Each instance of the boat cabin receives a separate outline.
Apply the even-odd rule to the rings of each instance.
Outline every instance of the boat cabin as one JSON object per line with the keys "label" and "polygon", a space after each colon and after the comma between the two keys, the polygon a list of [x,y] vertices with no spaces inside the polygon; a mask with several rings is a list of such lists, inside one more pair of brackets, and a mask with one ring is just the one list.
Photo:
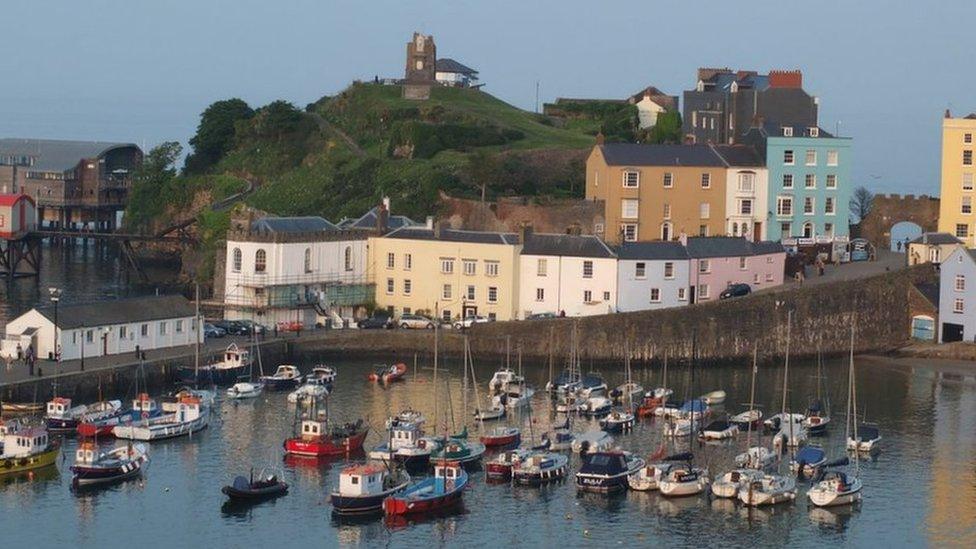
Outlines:
{"label": "boat cabin", "polygon": [[147,393],[141,393],[133,400],[132,405],[134,411],[140,413],[144,418],[155,413],[157,409],[157,405],[154,399],[150,398]]}
{"label": "boat cabin", "polygon": [[316,440],[323,436],[327,433],[327,423],[324,421],[310,419],[302,420],[301,427],[301,438],[304,440]]}
{"label": "boat cabin", "polygon": [[386,469],[383,467],[370,464],[358,465],[347,468],[341,472],[340,476],[339,493],[344,496],[350,497],[357,496],[365,496],[382,493],[384,490],[384,484],[383,480]]}
{"label": "boat cabin", "polygon": [[299,377],[300,375],[298,368],[292,365],[279,365],[273,377],[285,379],[293,379]]}
{"label": "boat cabin", "polygon": [[248,350],[243,350],[237,347],[236,343],[232,343],[225,349],[222,360],[222,366],[229,368],[232,368],[249,364],[250,360],[250,354]]}
{"label": "boat cabin", "polygon": [[453,487],[454,482],[458,480],[462,475],[462,471],[460,466],[457,462],[447,461],[443,461],[436,464],[434,468],[434,475],[435,481],[441,489],[446,486],[449,489]]}
{"label": "boat cabin", "polygon": [[16,457],[27,456],[41,452],[48,447],[48,434],[46,430],[42,428],[30,428],[8,433],[3,437],[3,445],[4,457]]}
{"label": "boat cabin", "polygon": [[64,418],[68,416],[68,413],[71,409],[71,399],[63,397],[56,397],[46,404],[46,414],[48,417],[59,418]]}
{"label": "boat cabin", "polygon": [[97,448],[93,441],[87,440],[81,443],[76,451],[76,463],[81,464],[90,464],[94,463],[98,454]]}
{"label": "boat cabin", "polygon": [[[15,432],[19,430],[23,427],[22,423],[16,418],[9,419],[3,420],[5,419],[0,418],[0,437],[2,437],[9,433]],[[0,440],[0,449],[2,449],[2,440]]]}
{"label": "boat cabin", "polygon": [[177,408],[176,418],[179,423],[183,423],[195,420],[201,417],[201,402],[199,398],[194,396],[184,396],[180,398]]}
{"label": "boat cabin", "polygon": [[418,441],[422,438],[423,434],[420,425],[412,423],[398,425],[392,431],[391,442],[390,446],[394,450],[407,447],[414,447],[418,445]]}

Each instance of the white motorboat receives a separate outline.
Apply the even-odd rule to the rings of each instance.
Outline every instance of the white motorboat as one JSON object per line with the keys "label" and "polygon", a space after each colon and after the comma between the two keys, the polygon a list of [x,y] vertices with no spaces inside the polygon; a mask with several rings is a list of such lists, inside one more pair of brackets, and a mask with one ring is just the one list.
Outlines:
{"label": "white motorboat", "polygon": [[706,424],[698,437],[704,440],[723,440],[733,438],[739,433],[739,427],[734,423],[724,420],[716,420]]}
{"label": "white motorboat", "polygon": [[595,372],[591,372],[583,376],[580,382],[580,387],[578,393],[581,398],[588,399],[593,397],[606,395],[608,387],[601,375]]}
{"label": "white motorboat", "polygon": [[773,436],[773,448],[781,453],[783,452],[785,447],[790,447],[795,448],[804,445],[808,439],[808,435],[805,428],[802,423],[802,420],[797,421],[795,419],[793,424],[786,423],[781,425],[779,432]]}
{"label": "white motorboat", "polygon": [[569,458],[565,455],[551,452],[533,452],[523,460],[515,465],[512,472],[513,481],[517,484],[535,486],[564,479],[567,475]]}
{"label": "white motorboat", "polygon": [[263,384],[250,382],[239,382],[228,388],[226,394],[228,398],[238,400],[255,398],[261,395],[263,391]]}
{"label": "white motorboat", "polygon": [[729,422],[737,424],[741,432],[750,428],[750,427],[754,429],[760,426],[763,416],[762,410],[757,409],[750,409],[734,415],[729,418]]}
{"label": "white motorboat", "polygon": [[762,470],[772,465],[777,460],[777,455],[768,448],[763,446],[748,447],[746,452],[737,455],[734,459],[735,464],[741,468],[749,468]]}
{"label": "white motorboat", "polygon": [[821,507],[848,505],[861,500],[862,481],[856,476],[850,477],[843,471],[829,470],[824,472],[821,478],[808,490],[807,495],[812,504]]}
{"label": "white motorboat", "polygon": [[632,430],[635,423],[635,415],[625,410],[612,410],[610,414],[599,420],[600,427],[605,431],[612,433],[619,433]]}
{"label": "white motorboat", "polygon": [[773,505],[794,500],[796,495],[796,483],[794,478],[788,476],[765,474],[760,479],[754,480],[746,486],[740,488],[738,495],[739,500],[745,505],[755,507]]}
{"label": "white motorboat", "polygon": [[368,454],[370,459],[384,461],[394,460],[408,470],[415,471],[425,470],[429,465],[431,454],[439,448],[436,442],[423,436],[422,423],[400,422],[394,418],[387,421],[390,439],[377,446]]}
{"label": "white motorboat", "polygon": [[878,427],[874,425],[862,424],[858,424],[854,430],[853,434],[848,436],[846,444],[848,450],[864,453],[873,453],[879,451],[882,438]]}
{"label": "white motorboat", "polygon": [[663,478],[674,464],[665,462],[659,463],[648,463],[642,468],[628,477],[628,484],[631,489],[637,491],[651,491],[659,489],[659,481]]}
{"label": "white motorboat", "polygon": [[179,401],[176,412],[124,425],[118,425],[113,428],[113,433],[117,438],[147,441],[178,437],[192,434],[209,426],[210,408],[201,404],[201,400],[194,396],[183,396]]}
{"label": "white motorboat", "polygon": [[330,394],[329,385],[308,383],[310,382],[306,378],[306,383],[294,391],[288,394],[287,399],[288,403],[296,403],[303,399],[322,399]]}
{"label": "white motorboat", "polygon": [[520,387],[525,384],[524,377],[507,367],[495,372],[488,384],[489,394],[494,394],[508,392],[510,387]]}
{"label": "white motorboat", "polygon": [[297,367],[293,365],[286,364],[278,366],[273,375],[263,375],[259,378],[261,382],[268,390],[273,391],[288,389],[298,386],[301,382],[303,377]]}
{"label": "white motorboat", "polygon": [[605,451],[611,449],[613,444],[613,437],[604,431],[600,430],[598,431],[590,431],[577,435],[571,444],[572,451],[575,453],[586,454],[601,451]]}
{"label": "white motorboat", "polygon": [[337,370],[331,366],[317,365],[312,370],[305,378],[305,383],[308,385],[320,385],[329,388],[334,384],[337,377]]}
{"label": "white motorboat", "polygon": [[805,415],[800,413],[777,413],[763,421],[764,430],[768,433],[775,433],[781,430],[781,426],[788,424],[788,419],[792,419],[794,423],[802,424],[805,417]]}
{"label": "white motorboat", "polygon": [[728,472],[722,475],[713,482],[711,486],[711,490],[713,495],[720,498],[737,498],[740,489],[747,487],[752,482],[759,480],[763,477],[763,472],[755,469],[747,468],[740,468]]}
{"label": "white motorboat", "polygon": [[503,393],[506,397],[504,404],[508,409],[514,409],[530,405],[535,390],[523,384],[522,386],[509,385],[509,392]]}
{"label": "white motorboat", "polygon": [[664,435],[668,437],[687,437],[691,435],[693,423],[691,419],[682,418],[670,420],[664,427]]}
{"label": "white motorboat", "polygon": [[707,469],[692,466],[690,460],[684,464],[674,464],[658,483],[658,488],[661,494],[666,497],[680,497],[700,494],[708,488],[710,482]]}
{"label": "white motorboat", "polygon": [[704,401],[707,405],[712,406],[720,405],[724,403],[727,397],[726,392],[722,390],[716,390],[701,396],[700,399]]}
{"label": "white motorboat", "polygon": [[556,401],[555,406],[556,412],[568,414],[578,412],[586,401],[578,396],[574,392],[560,394]]}
{"label": "white motorboat", "polygon": [[609,398],[601,396],[594,396],[587,399],[580,408],[579,411],[582,415],[593,417],[609,414],[612,408],[612,402]]}
{"label": "white motorboat", "polygon": [[487,409],[474,409],[473,416],[476,420],[483,421],[498,420],[504,418],[506,415],[506,407],[503,401],[507,400],[507,396],[504,394],[493,396]]}

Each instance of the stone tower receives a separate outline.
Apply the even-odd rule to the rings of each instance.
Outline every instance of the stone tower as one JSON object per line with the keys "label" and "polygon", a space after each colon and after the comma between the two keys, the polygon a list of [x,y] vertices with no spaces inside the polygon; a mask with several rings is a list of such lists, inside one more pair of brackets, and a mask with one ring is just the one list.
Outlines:
{"label": "stone tower", "polygon": [[435,83],[436,61],[436,48],[433,37],[415,32],[412,39],[407,45],[407,50],[405,72],[405,79],[403,87],[403,97],[409,99],[416,99],[421,100],[429,98],[431,86]]}

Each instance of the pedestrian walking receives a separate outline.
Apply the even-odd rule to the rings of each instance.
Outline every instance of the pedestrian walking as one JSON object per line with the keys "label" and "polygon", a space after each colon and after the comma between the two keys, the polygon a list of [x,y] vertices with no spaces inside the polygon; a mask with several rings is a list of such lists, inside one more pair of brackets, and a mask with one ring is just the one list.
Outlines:
{"label": "pedestrian walking", "polygon": [[29,375],[32,376],[34,375],[34,369],[35,359],[34,355],[33,346],[29,345],[26,351],[25,358],[27,364],[29,369]]}

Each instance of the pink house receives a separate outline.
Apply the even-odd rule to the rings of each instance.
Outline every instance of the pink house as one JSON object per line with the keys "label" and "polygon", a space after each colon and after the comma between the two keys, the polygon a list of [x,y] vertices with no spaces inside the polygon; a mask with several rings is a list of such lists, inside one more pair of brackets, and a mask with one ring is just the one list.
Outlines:
{"label": "pink house", "polygon": [[690,259],[689,280],[691,303],[718,299],[720,293],[732,284],[748,284],[754,291],[783,284],[785,264],[785,250],[780,243],[770,241],[752,242],[740,237],[683,237],[682,241],[685,245]]}

